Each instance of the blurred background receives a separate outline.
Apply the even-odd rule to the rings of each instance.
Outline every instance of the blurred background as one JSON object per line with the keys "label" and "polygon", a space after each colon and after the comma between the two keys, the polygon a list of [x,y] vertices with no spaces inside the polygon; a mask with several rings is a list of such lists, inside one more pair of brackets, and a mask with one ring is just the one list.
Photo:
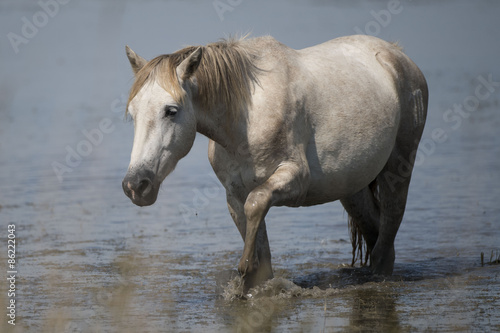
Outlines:
{"label": "blurred background", "polygon": [[[500,69],[497,62],[500,57],[500,3],[493,1],[426,1],[226,0],[214,1],[106,0],[1,0],[0,9],[0,234],[5,234],[9,223],[17,225],[19,268],[18,321],[25,330],[81,330],[132,325],[121,316],[129,310],[141,318],[140,328],[160,331],[166,325],[180,331],[195,327],[216,331],[240,327],[226,304],[214,306],[216,271],[236,268],[243,243],[226,210],[225,194],[207,162],[207,139],[199,135],[190,154],[180,162],[176,171],[166,179],[154,207],[136,208],[123,193],[120,185],[127,168],[133,140],[133,124],[125,119],[125,106],[133,76],[125,52],[125,44],[147,59],[191,45],[204,44],[229,36],[249,33],[253,36],[270,35],[292,48],[301,49],[341,36],[360,33],[398,42],[426,75],[430,92],[429,115],[411,187],[407,211],[396,242],[397,262],[403,278],[418,274],[443,277],[478,265],[479,252],[499,251],[500,186]],[[351,262],[346,217],[339,202],[306,209],[273,208],[267,222],[277,275],[290,280]],[[289,311],[305,307],[313,328],[337,328],[347,324],[333,313],[323,327],[323,301],[297,300]],[[400,298],[394,307],[403,314],[398,321],[404,327],[420,327],[431,324],[403,306],[408,299]],[[304,319],[298,315],[294,322],[276,319],[271,328],[299,328]],[[143,303],[143,313],[134,306],[114,312],[118,304],[132,304]],[[490,325],[466,321],[463,327],[485,329]],[[459,256],[463,261],[431,261]],[[425,301],[418,298],[414,306],[423,308]],[[433,291],[430,285],[423,293],[430,297]]]}

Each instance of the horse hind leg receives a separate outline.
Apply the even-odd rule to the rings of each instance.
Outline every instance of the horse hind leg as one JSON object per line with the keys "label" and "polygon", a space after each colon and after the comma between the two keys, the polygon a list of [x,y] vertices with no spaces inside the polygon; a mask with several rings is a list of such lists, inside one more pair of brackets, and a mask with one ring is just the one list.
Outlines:
{"label": "horse hind leg", "polygon": [[416,153],[426,120],[428,95],[427,86],[423,77],[417,67],[412,76],[417,78],[406,89],[412,92],[403,111],[399,131],[394,148],[386,164],[376,179],[379,188],[380,216],[379,235],[371,254],[370,263],[372,270],[375,274],[392,275],[395,258],[394,241],[405,211],[409,187]]}
{"label": "horse hind leg", "polygon": [[[378,187],[375,179],[371,184],[352,196],[340,200],[349,216],[349,226],[351,233],[351,240],[353,247],[353,254],[352,265],[354,265],[358,257],[362,265],[366,264],[371,253],[376,243],[379,234],[380,212],[378,198]],[[366,245],[364,262],[363,259],[363,246]]]}
{"label": "horse hind leg", "polygon": [[405,210],[413,165],[408,163],[409,158],[409,154],[400,154],[396,148],[382,171],[377,177],[377,182],[379,187],[380,209],[380,220],[378,237],[371,253],[370,263],[372,270],[375,274],[387,275],[391,275],[393,271],[395,256],[394,244],[395,238],[403,217]]}

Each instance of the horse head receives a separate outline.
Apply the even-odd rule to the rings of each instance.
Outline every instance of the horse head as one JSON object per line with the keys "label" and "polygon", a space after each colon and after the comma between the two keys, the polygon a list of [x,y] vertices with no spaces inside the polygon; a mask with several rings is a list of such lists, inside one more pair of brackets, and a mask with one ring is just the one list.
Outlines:
{"label": "horse head", "polygon": [[178,161],[190,151],[196,135],[196,122],[195,113],[190,98],[193,82],[190,80],[199,65],[202,55],[202,48],[197,48],[184,59],[173,60],[167,55],[158,57],[148,62],[127,47],[127,55],[135,75],[135,81],[132,87],[127,108],[128,114],[132,117],[134,124],[134,139],[130,162],[127,173],[122,183],[124,192],[136,205],[143,206],[152,205],[156,200],[161,183],[174,169]]}

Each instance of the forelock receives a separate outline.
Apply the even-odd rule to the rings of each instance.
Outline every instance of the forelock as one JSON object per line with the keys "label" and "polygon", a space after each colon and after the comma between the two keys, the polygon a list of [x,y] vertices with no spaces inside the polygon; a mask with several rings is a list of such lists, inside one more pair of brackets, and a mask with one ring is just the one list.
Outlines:
{"label": "forelock", "polygon": [[127,103],[127,110],[131,102],[141,89],[147,85],[156,82],[172,96],[176,103],[182,104],[184,99],[184,92],[178,81],[175,69],[176,65],[171,63],[177,59],[172,59],[171,55],[161,55],[151,60],[136,74],[134,82],[130,90],[129,97]]}

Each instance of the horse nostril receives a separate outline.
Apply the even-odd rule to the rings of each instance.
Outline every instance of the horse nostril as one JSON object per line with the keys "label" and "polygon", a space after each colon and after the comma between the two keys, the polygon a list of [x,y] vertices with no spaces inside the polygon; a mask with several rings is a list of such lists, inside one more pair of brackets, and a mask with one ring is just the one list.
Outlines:
{"label": "horse nostril", "polygon": [[152,172],[145,170],[136,171],[128,172],[122,182],[123,190],[126,196],[130,198],[134,203],[140,206],[150,205],[155,202],[158,188],[156,187],[154,182],[155,176]]}
{"label": "horse nostril", "polygon": [[144,180],[141,180],[137,189],[137,193],[138,193],[144,196],[148,194],[151,188],[151,181],[147,179],[142,179]]}

